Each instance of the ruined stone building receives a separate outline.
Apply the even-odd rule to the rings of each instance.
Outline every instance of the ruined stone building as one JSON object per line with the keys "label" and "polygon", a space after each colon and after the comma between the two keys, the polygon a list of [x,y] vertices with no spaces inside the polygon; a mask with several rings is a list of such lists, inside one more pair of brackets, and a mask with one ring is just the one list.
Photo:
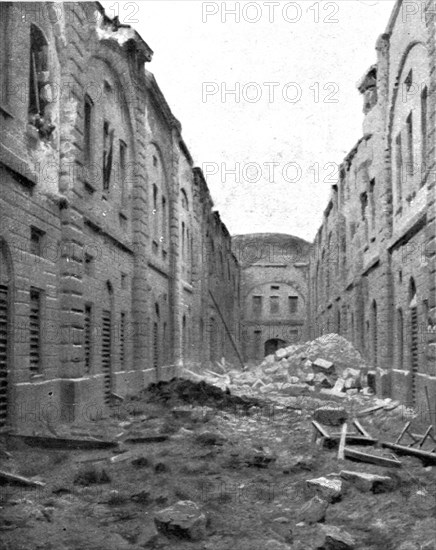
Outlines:
{"label": "ruined stone building", "polygon": [[368,70],[358,86],[364,102],[363,136],[340,165],[338,184],[334,186],[312,249],[310,275],[310,318],[311,338],[329,332],[337,332],[349,338],[365,355],[378,373],[378,393],[405,401],[428,415],[427,394],[431,403],[430,408],[435,411],[436,377],[436,242],[435,203],[436,53],[435,49],[436,17],[433,2],[404,3],[399,0],[395,7],[386,31],[377,42],[377,63]]}
{"label": "ruined stone building", "polygon": [[113,396],[136,392],[147,383],[172,376],[180,365],[227,358],[235,360],[239,344],[239,270],[228,232],[214,208],[203,174],[195,165],[181,134],[181,126],[172,113],[153,75],[144,68],[154,52],[132,28],[107,17],[99,2],[73,3],[0,3],[0,11],[0,367],[0,424],[32,430],[32,423],[48,415],[53,420],[88,420],[100,412]]}
{"label": "ruined stone building", "polygon": [[265,356],[273,353],[279,348],[307,340],[308,333],[308,300],[310,244],[300,238],[281,234],[250,234],[233,236],[233,251],[241,266],[241,309],[242,343],[245,362],[259,362]]}

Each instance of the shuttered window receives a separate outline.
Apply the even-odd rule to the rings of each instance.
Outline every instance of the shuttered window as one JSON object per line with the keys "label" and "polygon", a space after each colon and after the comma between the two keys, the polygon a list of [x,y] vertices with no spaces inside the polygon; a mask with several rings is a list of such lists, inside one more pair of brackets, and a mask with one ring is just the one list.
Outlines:
{"label": "shuttered window", "polygon": [[41,371],[41,295],[40,291],[34,288],[31,288],[30,293],[30,310],[29,317],[30,347],[29,364],[31,373],[36,374]]}
{"label": "shuttered window", "polygon": [[8,359],[7,355],[8,349],[8,286],[0,284],[0,427],[4,426],[6,422],[7,412],[7,383],[8,367],[7,363]]}
{"label": "shuttered window", "polygon": [[92,305],[85,305],[84,326],[84,340],[85,362],[85,372],[88,373],[91,371],[91,356],[92,334]]}

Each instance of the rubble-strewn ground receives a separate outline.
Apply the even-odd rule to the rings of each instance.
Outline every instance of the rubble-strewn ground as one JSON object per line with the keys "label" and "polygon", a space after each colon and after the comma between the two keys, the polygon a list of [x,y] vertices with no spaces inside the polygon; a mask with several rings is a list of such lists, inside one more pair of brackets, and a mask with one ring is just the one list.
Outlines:
{"label": "rubble-strewn ground", "polygon": [[[248,397],[239,397],[201,381],[175,380],[168,383],[160,383],[113,409],[112,417],[68,429],[74,437],[88,435],[109,437],[120,441],[117,449],[79,451],[32,449],[18,439],[3,437],[0,454],[0,469],[45,482],[46,487],[34,489],[9,485],[1,487],[0,550],[121,550],[126,549],[285,550],[339,549],[382,550],[436,549],[436,467],[430,467],[411,457],[401,457],[402,468],[390,468],[338,459],[336,449],[328,450],[312,443],[311,421],[314,410],[324,405],[341,406],[348,412],[350,421],[358,411],[381,405],[386,406],[358,419],[370,434],[382,441],[394,441],[405,423],[411,416],[410,411],[397,404],[361,394],[329,400],[317,391],[293,397],[251,391]],[[339,498],[316,498],[305,481],[322,477],[338,481],[342,470],[390,476],[389,484],[370,491],[363,491],[343,478]],[[180,501],[193,501],[205,518],[199,517],[196,534],[200,540],[188,540],[189,528],[164,532],[162,520],[157,531],[155,521],[156,514]],[[427,418],[413,419],[413,432],[422,434],[429,423]],[[364,451],[390,457],[390,450],[365,446]],[[338,432],[338,428],[327,427],[328,432]]]}

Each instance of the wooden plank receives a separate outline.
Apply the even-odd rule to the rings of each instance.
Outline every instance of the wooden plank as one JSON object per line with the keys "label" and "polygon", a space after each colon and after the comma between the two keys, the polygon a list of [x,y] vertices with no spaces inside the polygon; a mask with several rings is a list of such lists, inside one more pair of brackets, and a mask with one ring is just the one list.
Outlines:
{"label": "wooden plank", "polygon": [[45,483],[38,481],[31,480],[22,476],[3,471],[0,471],[0,481],[4,483],[20,485],[24,486],[37,487],[44,487]]}
{"label": "wooden plank", "polygon": [[397,454],[404,455],[408,455],[415,456],[419,458],[425,462],[429,464],[436,464],[436,453],[427,451],[423,451],[423,450],[401,445],[390,443],[382,442],[382,447],[388,448],[394,450]]}
{"label": "wooden plank", "polygon": [[[351,445],[356,445],[369,446],[377,444],[378,440],[374,438],[367,438],[361,435],[347,433],[346,438],[346,444]],[[338,445],[340,440],[341,434],[332,434],[326,442],[326,446],[332,448]]]}
{"label": "wooden plank", "polygon": [[346,442],[347,428],[347,424],[345,421],[342,426],[342,430],[338,451],[338,460],[344,460],[345,458],[344,454],[344,450]]}
{"label": "wooden plank", "polygon": [[357,419],[356,418],[353,422],[353,423],[360,433],[365,437],[369,439],[372,439],[370,435],[363,427]]}
{"label": "wooden plank", "polygon": [[157,434],[156,435],[142,436],[133,436],[128,438],[123,442],[133,444],[148,443],[163,442],[167,440],[168,440],[168,435],[161,434],[161,435]]}
{"label": "wooden plank", "polygon": [[325,438],[330,438],[330,436],[326,430],[317,422],[312,420],[312,424],[319,433]]}
{"label": "wooden plank", "polygon": [[425,433],[422,437],[419,443],[419,448],[422,448],[426,440],[430,434],[433,428],[433,427],[431,424]]}
{"label": "wooden plank", "polygon": [[401,467],[401,463],[400,461],[366,453],[353,449],[346,447],[345,446],[344,453],[345,458],[374,464],[387,467]]}
{"label": "wooden plank", "polygon": [[22,441],[27,445],[32,446],[53,449],[86,450],[91,450],[118,447],[118,442],[105,440],[91,439],[82,439],[36,436],[29,436],[25,435],[9,434],[8,437]]}
{"label": "wooden plank", "polygon": [[372,407],[361,411],[357,413],[356,417],[361,417],[372,413],[382,409],[384,409],[385,405],[377,405],[379,406]]}
{"label": "wooden plank", "polygon": [[410,425],[411,425],[411,421],[408,421],[405,425],[403,429],[397,439],[395,443],[395,444],[399,444],[400,441],[407,431]]}

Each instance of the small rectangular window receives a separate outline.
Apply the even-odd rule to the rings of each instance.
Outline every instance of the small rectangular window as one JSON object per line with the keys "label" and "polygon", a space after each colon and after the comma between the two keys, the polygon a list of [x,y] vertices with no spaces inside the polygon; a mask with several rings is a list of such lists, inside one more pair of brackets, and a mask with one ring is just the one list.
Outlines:
{"label": "small rectangular window", "polygon": [[279,286],[271,286],[271,290],[273,291],[277,291],[281,289],[280,288]]}
{"label": "small rectangular window", "polygon": [[29,352],[29,366],[32,374],[37,374],[41,372],[42,363],[41,342],[41,292],[37,289],[31,286],[30,293],[29,329],[30,354]]}
{"label": "small rectangular window", "polygon": [[121,289],[125,290],[126,288],[127,290],[127,275],[123,273],[121,273]]}
{"label": "small rectangular window", "polygon": [[279,297],[277,296],[271,296],[270,299],[270,313],[273,314],[278,314],[280,310],[280,306]]}
{"label": "small rectangular window", "polygon": [[253,314],[256,318],[257,317],[261,316],[262,312],[262,297],[260,296],[253,296],[252,301]]}
{"label": "small rectangular window", "polygon": [[297,312],[298,310],[298,297],[296,297],[290,296],[289,298],[288,296],[289,306],[289,313],[293,314]]}
{"label": "small rectangular window", "polygon": [[94,257],[89,254],[85,254],[84,263],[84,267],[85,275],[89,276],[93,276],[94,274]]}
{"label": "small rectangular window", "polygon": [[31,227],[30,249],[30,253],[38,256],[42,256],[43,248],[43,240],[45,233],[41,230],[35,227]]}

